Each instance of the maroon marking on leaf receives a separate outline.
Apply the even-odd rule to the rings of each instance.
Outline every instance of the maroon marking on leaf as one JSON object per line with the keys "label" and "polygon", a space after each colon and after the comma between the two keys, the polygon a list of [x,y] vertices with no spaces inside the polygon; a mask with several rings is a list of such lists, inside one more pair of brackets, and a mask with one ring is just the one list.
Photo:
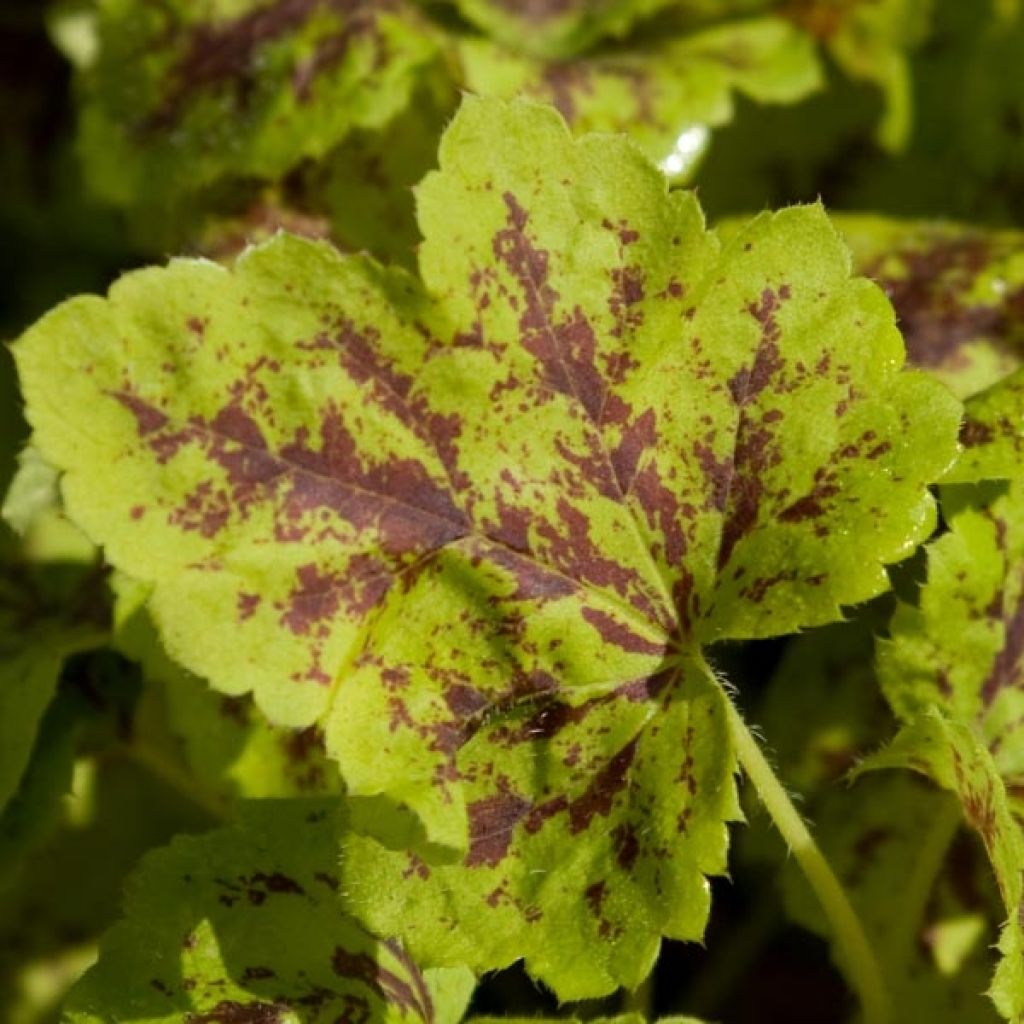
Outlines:
{"label": "maroon marking on leaf", "polygon": [[556,568],[570,578],[601,587],[610,587],[656,621],[661,617],[645,594],[637,592],[636,585],[640,582],[633,571],[602,555],[600,548],[590,538],[590,520],[564,498],[559,498],[556,508],[561,521],[556,525],[543,520],[536,525],[536,532],[548,545],[547,553]]}
{"label": "maroon marking on leaf", "polygon": [[619,443],[611,455],[611,461],[616,478],[622,493],[628,493],[631,488],[639,461],[644,452],[652,448],[658,440],[656,424],[656,415],[653,409],[647,409],[644,413],[624,427]]}
{"label": "maroon marking on leaf", "polygon": [[809,519],[820,518],[828,512],[828,508],[824,503],[840,494],[842,489],[836,481],[835,473],[829,471],[824,467],[819,467],[815,472],[814,485],[812,491],[780,512],[779,519],[787,523],[798,523]]}
{"label": "maroon marking on leaf", "polygon": [[627,776],[635,757],[639,740],[635,738],[624,747],[597,773],[593,776],[585,792],[568,805],[570,830],[574,835],[587,829],[596,815],[606,817],[610,814],[615,798],[628,784]]}
{"label": "maroon marking on leaf", "polygon": [[505,192],[503,197],[508,213],[507,226],[495,235],[492,246],[495,257],[517,279],[523,292],[525,307],[520,318],[521,343],[540,363],[547,383],[553,390],[578,399],[593,422],[598,422],[605,395],[605,383],[596,365],[596,337],[581,308],[576,307],[567,321],[554,324],[554,306],[559,294],[549,285],[549,253],[534,247],[525,230],[529,216],[511,193]]}
{"label": "maroon marking on leaf", "polygon": [[136,420],[139,435],[144,438],[164,428],[168,422],[168,417],[156,407],[135,394],[124,391],[110,392],[111,396],[132,413]]}
{"label": "maroon marking on leaf", "polygon": [[601,880],[588,887],[585,891],[585,899],[588,907],[595,917],[601,917],[603,912],[603,904],[606,894],[607,888],[605,880]]}
{"label": "maroon marking on leaf", "polygon": [[748,430],[742,421],[737,436],[737,442],[734,453],[734,470],[730,482],[727,505],[731,508],[723,527],[717,563],[719,571],[729,562],[736,544],[751,531],[756,524],[760,509],[760,503],[765,491],[764,476],[769,467],[778,463],[781,455],[771,446],[776,435],[763,427]]}
{"label": "maroon marking on leaf", "polygon": [[244,969],[242,976],[243,983],[248,983],[263,980],[267,980],[276,977],[276,973],[272,968],[264,966],[249,966]]}
{"label": "maroon marking on leaf", "polygon": [[252,617],[258,609],[262,601],[261,595],[254,593],[240,592],[237,597],[237,602],[236,607],[239,621],[244,621]]}
{"label": "maroon marking on leaf", "polygon": [[471,686],[457,683],[449,686],[444,690],[443,695],[445,701],[452,714],[460,718],[466,718],[476,715],[489,705],[489,699],[485,694]]}
{"label": "maroon marking on leaf", "polygon": [[633,309],[645,298],[645,275],[639,267],[626,266],[612,269],[611,273],[613,288],[608,301],[609,308],[615,320],[615,325],[611,331],[612,336],[620,338],[628,332],[636,330],[643,324],[644,319],[643,310]]}
{"label": "maroon marking on leaf", "polygon": [[279,1004],[263,1002],[240,1003],[236,1001],[222,1000],[210,1010],[203,1013],[188,1013],[184,1017],[185,1024],[279,1024],[288,1008]]}
{"label": "maroon marking on leaf", "polygon": [[639,839],[633,826],[629,824],[623,824],[615,828],[612,833],[612,838],[618,864],[625,871],[630,871],[633,867],[640,852]]}
{"label": "maroon marking on leaf", "polygon": [[597,630],[603,641],[616,646],[629,653],[657,655],[664,653],[666,645],[651,641],[635,633],[627,625],[603,611],[588,606],[582,609],[582,617]]}
{"label": "maroon marking on leaf", "polygon": [[483,866],[494,867],[508,855],[515,826],[531,811],[531,803],[523,797],[511,791],[506,782],[500,793],[470,803],[467,808],[469,820],[469,849],[464,861],[467,867]]}
{"label": "maroon marking on leaf", "polygon": [[1021,600],[1011,614],[1003,616],[1004,636],[1002,645],[982,686],[981,695],[984,705],[989,706],[1003,689],[1019,685],[1021,681],[1024,656],[1024,600]]}
{"label": "maroon marking on leaf", "polygon": [[634,478],[632,493],[640,503],[649,526],[661,539],[653,545],[654,554],[662,553],[671,567],[680,567],[688,546],[682,520],[692,520],[696,511],[690,506],[681,504],[673,490],[664,485],[656,463],[651,460]]}
{"label": "maroon marking on leaf", "polygon": [[386,1002],[390,1002],[405,1012],[417,1014],[426,1021],[433,1020],[433,1008],[429,1000],[424,1006],[417,988],[382,966],[366,953],[352,953],[339,946],[335,948],[331,961],[334,972],[344,978],[362,982]]}
{"label": "maroon marking on leaf", "polygon": [[960,443],[966,448],[980,447],[991,443],[995,437],[995,432],[990,425],[967,417],[961,424],[959,435]]}
{"label": "maroon marking on leaf", "polygon": [[734,400],[741,407],[750,404],[766,389],[773,376],[784,366],[779,347],[782,332],[775,317],[781,301],[790,296],[788,286],[783,285],[777,293],[768,288],[763,290],[760,302],[750,302],[746,311],[761,324],[761,340],[751,367],[740,369],[728,383]]}
{"label": "maroon marking on leaf", "polygon": [[732,457],[718,459],[710,445],[695,441],[692,449],[697,459],[708,485],[709,496],[708,500],[709,508],[721,512],[725,511],[730,484],[734,470]]}
{"label": "maroon marking on leaf", "polygon": [[155,133],[170,130],[181,120],[192,97],[201,91],[233,89],[237,106],[241,109],[257,83],[260,69],[257,54],[260,48],[300,28],[320,8],[327,8],[348,20],[330,36],[322,40],[313,58],[296,68],[293,86],[300,100],[307,98],[313,78],[336,64],[345,54],[353,37],[370,29],[381,3],[368,3],[364,0],[276,0],[239,17],[213,25],[203,23],[190,27],[183,53],[169,74],[167,91],[162,102],[140,127],[144,133]]}

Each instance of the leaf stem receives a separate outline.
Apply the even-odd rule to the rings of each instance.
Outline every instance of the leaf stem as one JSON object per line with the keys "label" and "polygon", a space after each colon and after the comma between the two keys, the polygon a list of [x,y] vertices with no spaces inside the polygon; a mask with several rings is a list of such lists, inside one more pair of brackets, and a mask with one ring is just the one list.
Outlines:
{"label": "leaf stem", "polygon": [[902,975],[914,949],[914,940],[921,926],[930,897],[952,842],[963,820],[959,802],[949,794],[942,794],[946,798],[942,809],[937,813],[919,845],[913,868],[893,916],[894,936],[889,947],[890,977],[898,977]]}
{"label": "leaf stem", "polygon": [[214,796],[202,790],[190,776],[171,761],[151,748],[137,743],[122,743],[117,746],[118,752],[137,764],[178,794],[195,805],[216,821],[222,822],[228,820],[229,815],[226,805]]}
{"label": "leaf stem", "polygon": [[739,761],[778,830],[787,843],[820,903],[833,931],[840,956],[849,980],[861,1002],[864,1024],[886,1024],[890,1020],[891,1006],[881,970],[861,924],[844,890],[740,713],[730,699],[727,703]]}

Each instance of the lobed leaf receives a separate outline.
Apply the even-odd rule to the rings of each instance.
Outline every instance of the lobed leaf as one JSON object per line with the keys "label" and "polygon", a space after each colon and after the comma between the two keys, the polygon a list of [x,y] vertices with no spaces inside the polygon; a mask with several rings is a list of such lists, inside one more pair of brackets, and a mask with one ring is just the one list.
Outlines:
{"label": "lobed leaf", "polygon": [[222,181],[253,177],[277,180],[306,158],[321,158],[356,128],[380,128],[405,107],[423,71],[438,58],[437,43],[425,22],[400,0],[218,0],[200,5],[184,0],[155,4],[126,0],[101,0],[98,9],[98,56],[82,71],[83,104],[80,127],[80,147],[88,180],[96,193],[118,204],[164,203]]}
{"label": "lobed leaf", "polygon": [[99,962],[68,997],[66,1015],[71,1024],[108,1021],[268,1022],[356,1019],[367,1021],[418,1021],[458,1024],[475,983],[468,970],[421,972],[396,942],[378,940],[345,915],[338,900],[335,870],[339,826],[331,804],[303,801],[254,803],[246,812],[243,823],[194,838],[176,838],[169,847],[149,855],[129,882],[124,918],[103,940]]}
{"label": "lobed leaf", "polygon": [[[705,230],[693,196],[667,192],[664,177],[625,140],[593,136],[574,142],[556,114],[531,104],[468,100],[443,140],[440,169],[420,187],[420,280],[286,236],[245,254],[233,271],[194,261],[124,277],[107,300],[77,299],[44,319],[16,348],[37,445],[63,472],[67,508],[117,567],[154,587],[150,607],[171,655],[230,695],[250,690],[273,723],[304,727],[326,713],[328,743],[352,795],[377,811],[376,832],[438,864],[355,840],[348,858],[359,912],[384,933],[406,935],[417,957],[489,968],[521,956],[565,998],[637,983],[652,963],[661,934],[699,938],[707,913],[707,874],[724,869],[727,819],[737,814],[724,697],[700,652],[712,640],[775,635],[840,618],[842,608],[886,589],[885,564],[908,555],[934,523],[927,485],[951,463],[959,408],[938,383],[901,370],[903,351],[883,294],[850,274],[848,254],[819,208],[761,217],[723,249]],[[573,865],[546,873],[570,835]]]}
{"label": "lobed leaf", "polygon": [[1018,478],[1008,484],[975,494],[952,491],[945,496],[950,531],[929,546],[929,577],[916,606],[901,604],[893,618],[890,640],[879,643],[879,672],[885,694],[899,717],[907,723],[890,748],[868,761],[870,767],[905,765],[926,773],[959,797],[965,816],[985,842],[1009,917],[999,944],[1003,955],[991,992],[1002,1015],[1014,1021],[1024,1012],[1024,838],[1021,826],[1021,788],[1024,781],[1024,654],[1021,647],[1024,610],[1024,500]]}
{"label": "lobed leaf", "polygon": [[483,38],[465,37],[458,43],[466,85],[475,92],[506,98],[525,94],[555,105],[576,132],[627,131],[672,178],[687,179],[709,140],[709,129],[732,119],[732,92],[737,90],[763,103],[794,103],[820,86],[820,71],[813,43],[806,35],[781,18],[754,18],[686,34],[633,41],[567,62],[544,62],[500,47]]}

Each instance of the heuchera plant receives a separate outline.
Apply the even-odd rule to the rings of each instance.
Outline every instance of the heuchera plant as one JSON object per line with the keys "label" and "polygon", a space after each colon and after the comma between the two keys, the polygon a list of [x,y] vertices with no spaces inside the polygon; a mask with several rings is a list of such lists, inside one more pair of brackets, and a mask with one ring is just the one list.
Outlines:
{"label": "heuchera plant", "polygon": [[[884,85],[890,106],[870,127],[892,148],[911,133],[907,52],[930,22],[911,0],[830,13],[822,4],[648,0],[586,4],[277,2],[218,6],[106,0],[57,8],[52,29],[79,66],[80,145],[90,179],[152,245],[160,216],[185,216],[203,254],[120,275],[105,294],[62,301],[12,345],[28,433],[4,501],[0,589],[0,992],[12,1024],[357,1024],[515,1020],[525,1015],[632,1024],[720,1019],[741,981],[779,988],[758,952],[797,941],[797,982],[761,1020],[1024,1022],[1024,247],[1020,231],[826,212],[820,202],[707,224],[695,191],[674,187],[661,142],[729,119],[732,89],[764,102],[792,103],[822,83],[816,38],[850,74]],[[390,173],[349,189],[345,154],[382,154],[389,138],[417,154],[399,175],[434,164],[387,226],[373,215],[395,196]],[[991,38],[1019,26],[1005,3],[985,16]],[[233,217],[257,195],[274,212],[260,225]],[[360,195],[375,197],[355,235],[344,234]],[[673,965],[710,950],[681,981]],[[818,1006],[802,995],[832,984]],[[787,941],[780,918],[805,929]]]}

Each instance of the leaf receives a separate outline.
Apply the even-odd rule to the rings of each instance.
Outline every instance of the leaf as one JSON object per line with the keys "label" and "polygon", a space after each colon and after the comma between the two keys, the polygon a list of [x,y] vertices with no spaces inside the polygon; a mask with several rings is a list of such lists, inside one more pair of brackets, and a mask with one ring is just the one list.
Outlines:
{"label": "leaf", "polygon": [[458,1024],[475,983],[467,970],[421,972],[396,941],[376,939],[343,912],[337,894],[336,866],[339,823],[329,803],[308,801],[268,801],[250,805],[241,824],[196,837],[176,838],[169,846],[148,856],[129,882],[123,919],[102,942],[99,962],[76,987],[67,1000],[66,1019],[72,1024],[107,1021],[189,1021],[198,1022],[314,1020],[417,1021]]}
{"label": "leaf", "polygon": [[967,397],[986,389],[1020,366],[1024,357],[1024,234],[1013,231],[991,231],[949,224],[912,222],[865,216],[845,216],[836,220],[841,232],[850,245],[859,271],[879,282],[894,303],[907,346],[909,361],[939,376],[959,397]]}
{"label": "leaf", "polygon": [[[821,794],[814,808],[815,835],[857,912],[886,977],[896,1020],[923,1020],[959,1024],[991,1022],[997,1019],[994,1008],[983,996],[994,966],[988,945],[1000,912],[993,913],[976,862],[985,858],[955,837],[960,818],[957,801],[911,774],[893,772],[859,778],[852,788],[834,789]],[[802,875],[788,863],[783,876],[786,910],[796,921],[828,938],[829,929]]]}
{"label": "leaf", "polygon": [[947,513],[951,529],[928,547],[928,579],[916,606],[901,602],[891,622],[891,639],[878,642],[878,670],[883,691],[898,717],[907,723],[936,705],[962,723],[976,723],[994,750],[1003,774],[1024,776],[1024,731],[1013,723],[1024,714],[1024,650],[1024,493],[1017,481],[990,504],[963,507]]}
{"label": "leaf", "polygon": [[1024,663],[1021,646],[1024,599],[1024,495],[1018,479],[995,491],[995,498],[953,501],[954,495],[947,496],[949,531],[928,548],[929,577],[916,606],[901,604],[893,618],[890,639],[879,644],[879,673],[887,699],[906,726],[890,747],[870,760],[867,767],[905,765],[927,774],[959,796],[966,818],[982,837],[994,868],[1009,918],[999,945],[1004,955],[991,991],[998,1009],[1012,1021],[1024,1013],[1024,840],[1020,822],[1024,782],[1024,687],[1021,682]]}
{"label": "leaf", "polygon": [[[412,811],[424,856],[463,859],[402,881],[410,857],[374,849],[374,865],[353,869],[362,912],[430,957],[493,968],[532,950],[527,965],[565,998],[637,983],[654,960],[660,935],[699,938],[707,914],[706,874],[723,870],[727,819],[735,814],[731,745],[722,692],[700,654],[715,639],[775,635],[840,618],[841,608],[886,589],[885,564],[908,555],[934,522],[926,485],[950,464],[960,409],[936,381],[900,371],[903,353],[887,302],[874,285],[850,278],[847,254],[819,208],[762,217],[723,251],[705,231],[693,196],[668,192],[664,179],[626,140],[593,136],[575,143],[556,114],[532,104],[467,101],[444,139],[440,170],[419,188],[422,282],[314,244],[283,237],[244,256],[233,271],[189,261],[123,278],[107,300],[79,299],[54,312],[17,345],[36,444],[63,472],[67,508],[118,568],[155,587],[150,607],[172,657],[231,695],[249,691],[274,724],[305,726],[327,711],[328,745],[354,798],[381,801],[379,832],[407,834]],[[576,864],[539,885],[557,845],[570,836]]]}
{"label": "leaf", "polygon": [[999,947],[1002,957],[989,992],[999,1012],[1010,1021],[1017,1021],[1024,1012],[1024,832],[1011,810],[1006,789],[995,760],[976,729],[943,715],[938,709],[933,708],[914,719],[887,748],[864,763],[864,771],[890,767],[910,767],[925,774],[957,796],[967,821],[980,835],[989,857],[1008,917],[1000,935]]}
{"label": "leaf", "polygon": [[486,40],[469,37],[459,41],[466,86],[478,93],[508,98],[524,93],[555,105],[575,131],[627,131],[673,178],[687,179],[707,144],[710,127],[722,124],[732,117],[732,94],[735,89],[763,103],[791,103],[820,87],[820,72],[812,40],[779,17],[744,20],[697,32],[633,41],[568,62],[543,62],[503,49]]}
{"label": "leaf", "polygon": [[1024,460],[1024,369],[1016,371],[970,399],[965,406],[965,416],[959,433],[963,451],[953,468],[944,479],[947,483],[974,483],[988,480],[1011,479],[1018,475]]}
{"label": "leaf", "polygon": [[677,0],[557,0],[535,0],[521,5],[507,0],[455,0],[455,4],[466,18],[507,48],[532,56],[549,59],[573,57],[603,38],[622,36],[638,21],[674,4]]}
{"label": "leaf", "polygon": [[322,3],[317,0],[218,0],[200,5],[184,0],[153,4],[130,0],[103,0],[99,7],[99,56],[81,72],[84,103],[80,123],[80,146],[89,182],[98,195],[121,205],[167,203],[222,181],[254,177],[276,180],[307,158],[321,158],[356,128],[381,128],[406,105],[422,71],[437,59],[437,44],[426,24],[401,2]]}

